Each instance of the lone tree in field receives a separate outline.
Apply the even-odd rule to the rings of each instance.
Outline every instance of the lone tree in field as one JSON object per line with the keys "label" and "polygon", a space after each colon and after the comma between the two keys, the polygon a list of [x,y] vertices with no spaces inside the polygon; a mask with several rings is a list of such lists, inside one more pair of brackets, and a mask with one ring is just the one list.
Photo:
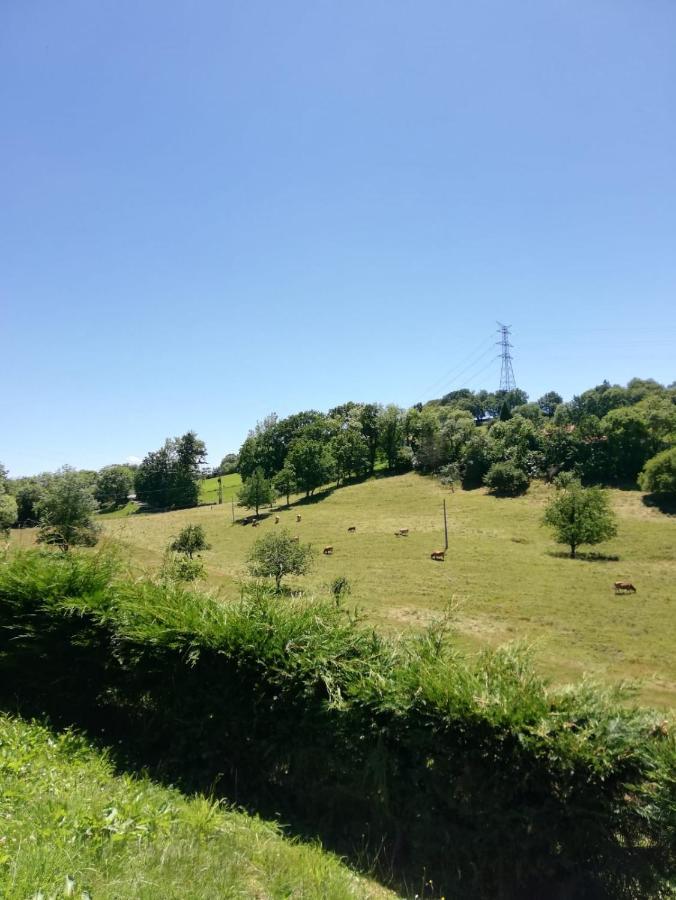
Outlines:
{"label": "lone tree in field", "polygon": [[203,526],[198,524],[187,524],[179,533],[168,545],[168,549],[173,552],[185,554],[188,558],[192,559],[194,554],[210,549],[211,545],[207,542]]}
{"label": "lone tree in field", "polygon": [[280,532],[272,532],[260,538],[253,544],[248,557],[248,565],[250,573],[256,577],[275,577],[276,591],[280,590],[282,578],[286,575],[303,575],[309,570],[312,560],[312,553],[309,545],[302,545],[294,541],[289,531],[285,529]]}
{"label": "lone tree in field", "polygon": [[97,503],[90,489],[76,471],[68,467],[63,467],[53,478],[47,486],[37,508],[40,525],[37,541],[54,545],[66,552],[73,546],[94,546],[97,542],[100,528],[93,522],[92,516],[97,509]]}
{"label": "lone tree in field", "polygon": [[553,499],[546,509],[542,522],[555,530],[556,542],[570,546],[570,557],[575,559],[577,548],[583,544],[597,544],[613,537],[617,531],[615,516],[610,508],[607,494],[599,488],[584,488],[577,482],[573,482]]}
{"label": "lone tree in field", "polygon": [[258,467],[248,479],[243,484],[238,493],[238,501],[239,505],[251,508],[255,508],[256,516],[259,514],[259,507],[265,504],[272,503],[274,492],[270,480],[266,478],[262,468]]}

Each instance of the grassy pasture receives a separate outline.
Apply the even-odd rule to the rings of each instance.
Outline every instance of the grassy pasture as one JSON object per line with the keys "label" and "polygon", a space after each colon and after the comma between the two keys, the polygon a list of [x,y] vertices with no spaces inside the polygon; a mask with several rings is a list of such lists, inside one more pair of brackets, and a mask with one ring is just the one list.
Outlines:
{"label": "grassy pasture", "polygon": [[[199,500],[200,504],[209,504],[218,503],[218,477],[213,477],[200,480],[200,489]],[[223,496],[223,503],[230,503],[237,493],[241,485],[241,477],[236,473],[222,476],[221,477]]]}
{"label": "grassy pasture", "polygon": [[147,778],[116,774],[109,760],[70,732],[56,734],[40,726],[1,715],[0,720],[0,817],[3,824],[0,845],[0,895],[7,900],[24,900],[28,897],[91,897],[100,900],[119,898],[196,898],[234,897],[279,898],[326,897],[339,899],[395,896],[375,883],[359,877],[318,846],[303,845],[283,837],[276,826],[201,797],[187,798],[175,790],[157,785]]}
{"label": "grassy pasture", "polygon": [[[586,672],[605,680],[640,679],[640,700],[662,706],[674,704],[676,689],[676,519],[644,505],[639,491],[612,491],[612,502],[620,520],[617,538],[594,549],[606,558],[570,560],[539,521],[552,489],[536,483],[524,498],[495,499],[482,490],[449,492],[435,480],[412,474],[379,478],[336,490],[312,502],[279,509],[280,525],[266,517],[258,529],[231,523],[231,504],[160,514],[139,515],[102,522],[108,538],[121,542],[133,566],[156,567],[170,538],[187,522],[201,522],[214,549],[203,555],[210,583],[227,599],[237,596],[246,572],[245,557],[252,542],[268,530],[286,526],[318,551],[314,571],[304,579],[288,579],[290,588],[309,591],[323,591],[334,576],[345,574],[354,586],[350,602],[359,606],[378,627],[396,631],[424,624],[452,603],[457,605],[455,616],[458,639],[465,649],[523,639],[533,645],[540,667],[558,681],[578,678]],[[449,550],[444,563],[430,561],[430,551],[443,547],[442,498],[448,505]],[[630,580],[637,586],[637,595],[615,596],[612,585],[615,580]],[[393,536],[400,526],[411,529],[408,539]],[[322,556],[321,549],[331,543],[334,555]],[[31,539],[27,531],[20,535],[23,544]],[[298,511],[303,516],[300,525],[294,521]],[[350,525],[356,526],[356,534],[347,534]]]}

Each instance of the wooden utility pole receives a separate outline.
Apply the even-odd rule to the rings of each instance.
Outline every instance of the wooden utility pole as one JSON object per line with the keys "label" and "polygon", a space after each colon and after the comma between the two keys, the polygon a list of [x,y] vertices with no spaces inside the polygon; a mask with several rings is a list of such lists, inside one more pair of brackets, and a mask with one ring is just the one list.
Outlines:
{"label": "wooden utility pole", "polygon": [[223,502],[222,479],[220,475],[218,478],[218,503],[220,506]]}
{"label": "wooden utility pole", "polygon": [[234,499],[233,497],[231,501],[232,515],[232,522],[234,525],[235,519],[234,503]]}
{"label": "wooden utility pole", "polygon": [[443,503],[444,519],[445,541],[445,550],[448,550],[448,533],[447,520],[446,505],[446,501],[444,497]]}

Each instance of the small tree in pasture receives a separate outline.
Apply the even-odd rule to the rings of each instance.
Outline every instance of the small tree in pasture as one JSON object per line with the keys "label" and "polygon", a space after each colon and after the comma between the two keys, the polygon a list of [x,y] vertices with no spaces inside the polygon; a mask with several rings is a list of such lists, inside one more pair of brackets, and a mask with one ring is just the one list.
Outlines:
{"label": "small tree in pasture", "polygon": [[546,509],[542,523],[554,529],[556,542],[569,546],[571,558],[575,558],[577,549],[582,544],[594,545],[609,539],[615,535],[617,531],[615,516],[610,507],[606,493],[598,488],[584,488],[574,481],[567,488],[559,490]]}
{"label": "small tree in pasture", "polygon": [[198,524],[187,524],[179,533],[168,545],[168,549],[173,552],[183,554],[191,560],[195,554],[210,549],[211,545],[207,542],[203,526]]}
{"label": "small tree in pasture", "polygon": [[248,556],[248,565],[250,573],[256,577],[274,577],[277,592],[280,590],[282,578],[288,574],[303,575],[309,570],[312,560],[312,553],[309,545],[303,545],[293,540],[289,531],[285,529],[280,532],[272,532],[255,541]]}
{"label": "small tree in pasture", "polygon": [[90,489],[75,470],[64,466],[54,477],[47,486],[37,508],[40,524],[38,542],[56,545],[66,553],[72,546],[92,546],[96,544],[100,528],[94,524],[92,517],[97,509],[97,503]]}
{"label": "small tree in pasture", "polygon": [[238,501],[239,505],[255,509],[257,517],[259,513],[259,507],[272,502],[274,495],[272,484],[265,476],[262,468],[258,467],[248,479],[243,484],[238,493]]}

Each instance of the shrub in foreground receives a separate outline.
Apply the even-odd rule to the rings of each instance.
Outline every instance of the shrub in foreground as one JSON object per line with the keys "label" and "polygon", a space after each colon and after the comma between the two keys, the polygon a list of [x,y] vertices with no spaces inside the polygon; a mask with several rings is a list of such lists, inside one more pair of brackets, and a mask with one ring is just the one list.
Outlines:
{"label": "shrub in foreground", "polygon": [[180,585],[114,578],[101,561],[22,553],[0,566],[0,687],[61,721],[74,720],[124,747],[126,754],[188,788],[218,788],[233,800],[274,812],[306,833],[319,834],[340,851],[376,855],[381,869],[417,884],[424,871],[437,892],[466,897],[657,897],[673,864],[675,747],[671,726],[653,712],[624,706],[620,695],[585,683],[573,688],[551,690],[536,675],[526,654],[513,648],[486,652],[472,661],[461,658],[442,624],[397,643],[382,637],[350,617],[330,599],[323,601],[280,600],[274,591],[256,588],[231,605]]}
{"label": "shrub in foreground", "polygon": [[639,476],[639,485],[643,491],[676,496],[676,447],[672,447],[658,454],[648,461]]}

